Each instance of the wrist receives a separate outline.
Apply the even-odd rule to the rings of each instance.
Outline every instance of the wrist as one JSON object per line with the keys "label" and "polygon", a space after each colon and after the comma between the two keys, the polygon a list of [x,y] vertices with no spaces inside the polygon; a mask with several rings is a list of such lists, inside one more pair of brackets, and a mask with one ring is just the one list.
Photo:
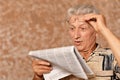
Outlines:
{"label": "wrist", "polygon": [[105,25],[101,25],[103,26],[100,26],[100,28],[98,32],[101,34],[105,34],[108,29]]}
{"label": "wrist", "polygon": [[43,80],[43,75],[40,75],[40,76],[36,74],[34,74],[34,76],[33,80]]}

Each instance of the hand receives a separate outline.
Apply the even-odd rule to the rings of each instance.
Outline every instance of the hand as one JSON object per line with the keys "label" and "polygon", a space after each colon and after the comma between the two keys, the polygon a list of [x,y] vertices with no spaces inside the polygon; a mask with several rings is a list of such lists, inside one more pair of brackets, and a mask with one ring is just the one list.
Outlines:
{"label": "hand", "polygon": [[43,77],[41,76],[45,73],[49,73],[52,69],[52,68],[49,62],[42,60],[33,60],[32,63],[32,67],[35,74],[36,75],[39,77]]}
{"label": "hand", "polygon": [[84,16],[84,20],[90,24],[96,31],[96,32],[100,32],[101,33],[104,29],[105,27],[106,29],[106,24],[105,19],[103,15],[93,14],[87,14]]}

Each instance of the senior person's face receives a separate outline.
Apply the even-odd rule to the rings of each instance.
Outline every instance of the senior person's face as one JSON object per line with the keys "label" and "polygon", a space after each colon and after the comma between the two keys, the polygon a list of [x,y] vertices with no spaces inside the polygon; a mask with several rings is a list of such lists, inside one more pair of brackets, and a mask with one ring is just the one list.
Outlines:
{"label": "senior person's face", "polygon": [[69,24],[69,33],[73,43],[76,48],[80,51],[87,51],[91,49],[95,44],[96,40],[96,33],[94,29],[90,24],[83,20],[84,16],[85,15],[80,15],[78,16],[74,15],[70,18],[69,22],[70,26]]}

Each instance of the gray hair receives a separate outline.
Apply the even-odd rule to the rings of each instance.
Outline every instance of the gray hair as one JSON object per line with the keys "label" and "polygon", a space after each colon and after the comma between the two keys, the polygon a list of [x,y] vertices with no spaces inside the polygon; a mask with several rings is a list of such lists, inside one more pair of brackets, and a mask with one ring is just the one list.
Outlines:
{"label": "gray hair", "polygon": [[66,19],[68,22],[70,18],[72,15],[82,15],[91,13],[100,14],[99,12],[94,6],[90,5],[79,5],[72,7],[68,9]]}

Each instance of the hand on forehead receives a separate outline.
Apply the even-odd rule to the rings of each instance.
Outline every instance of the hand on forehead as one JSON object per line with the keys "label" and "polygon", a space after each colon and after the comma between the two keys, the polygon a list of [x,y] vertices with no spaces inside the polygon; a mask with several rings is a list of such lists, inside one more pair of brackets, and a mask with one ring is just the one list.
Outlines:
{"label": "hand on forehead", "polygon": [[[96,16],[99,16],[96,14],[87,14],[83,15],[72,15],[69,21],[71,23],[75,22],[76,21],[83,22],[87,22],[85,21],[90,20],[96,18]],[[95,21],[94,19],[93,21]]]}

